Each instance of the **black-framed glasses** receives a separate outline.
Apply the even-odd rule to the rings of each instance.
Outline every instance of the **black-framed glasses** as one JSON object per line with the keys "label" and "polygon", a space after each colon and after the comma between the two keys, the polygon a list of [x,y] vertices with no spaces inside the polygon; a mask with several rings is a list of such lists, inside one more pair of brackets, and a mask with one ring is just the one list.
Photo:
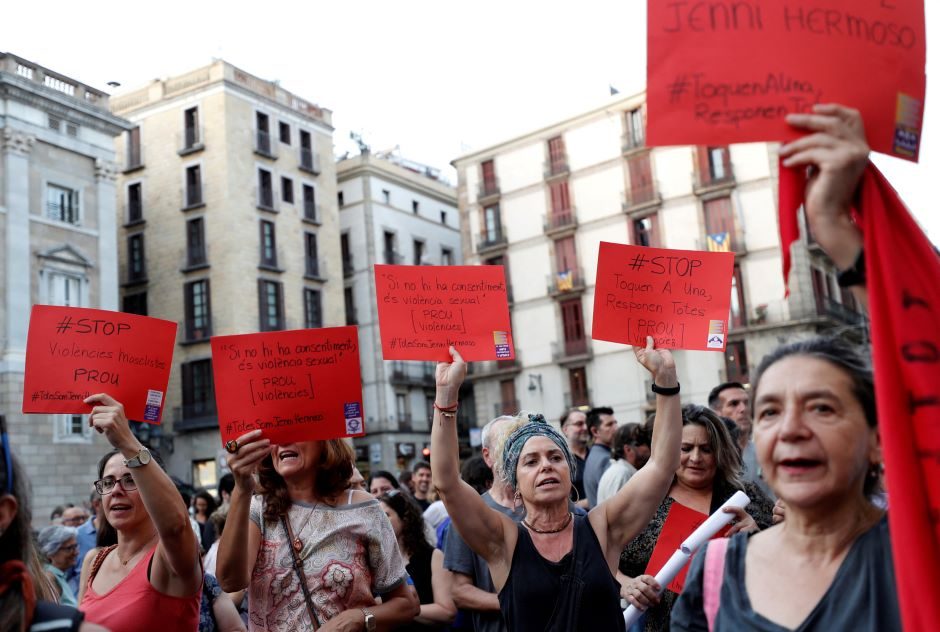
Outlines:
{"label": "black-framed glasses", "polygon": [[126,474],[118,480],[112,476],[105,477],[99,480],[95,481],[94,485],[98,494],[103,496],[111,493],[117,484],[120,484],[122,488],[125,492],[137,489],[137,485],[131,474]]}

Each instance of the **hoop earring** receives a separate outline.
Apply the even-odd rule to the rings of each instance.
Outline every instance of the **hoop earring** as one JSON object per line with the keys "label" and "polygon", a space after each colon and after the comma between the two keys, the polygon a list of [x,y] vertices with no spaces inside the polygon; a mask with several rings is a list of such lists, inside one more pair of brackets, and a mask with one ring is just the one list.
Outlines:
{"label": "hoop earring", "polygon": [[[572,484],[571,488],[575,495],[575,499],[572,502],[576,504],[581,501],[579,492],[576,486]],[[569,500],[570,498],[570,493],[569,495]]]}
{"label": "hoop earring", "polygon": [[516,510],[517,506],[522,504],[522,500],[521,493],[522,492],[516,491],[513,497],[513,507],[514,511]]}

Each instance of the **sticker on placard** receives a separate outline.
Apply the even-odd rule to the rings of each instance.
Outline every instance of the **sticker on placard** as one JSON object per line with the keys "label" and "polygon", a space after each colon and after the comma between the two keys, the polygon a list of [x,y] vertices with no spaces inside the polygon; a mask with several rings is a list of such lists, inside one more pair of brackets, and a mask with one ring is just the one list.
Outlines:
{"label": "sticker on placard", "polygon": [[723,348],[725,337],[724,321],[718,320],[710,320],[709,325],[707,344],[707,348]]}
{"label": "sticker on placard", "polygon": [[362,417],[361,406],[359,402],[349,402],[344,404],[344,414],[347,434],[360,434],[363,430],[363,421]]}
{"label": "sticker on placard", "polygon": [[497,358],[511,358],[511,353],[509,343],[509,336],[507,331],[493,331],[495,350]]}
{"label": "sticker on placard", "polygon": [[144,415],[145,421],[151,421],[155,422],[159,420],[161,407],[163,400],[163,392],[158,390],[148,389]]}

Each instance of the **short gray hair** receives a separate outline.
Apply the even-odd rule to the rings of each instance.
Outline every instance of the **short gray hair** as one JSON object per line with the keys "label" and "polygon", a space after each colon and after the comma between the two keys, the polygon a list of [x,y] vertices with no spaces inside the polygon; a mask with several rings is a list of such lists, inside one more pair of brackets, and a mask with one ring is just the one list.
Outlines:
{"label": "short gray hair", "polygon": [[481,446],[487,449],[492,454],[494,450],[496,438],[493,431],[494,426],[501,422],[508,422],[515,421],[516,417],[508,415],[503,415],[492,420],[486,424],[484,426],[481,431]]}
{"label": "short gray hair", "polygon": [[37,542],[41,552],[48,558],[50,558],[57,553],[68,540],[77,536],[77,528],[58,525],[52,525],[44,528],[39,533]]}

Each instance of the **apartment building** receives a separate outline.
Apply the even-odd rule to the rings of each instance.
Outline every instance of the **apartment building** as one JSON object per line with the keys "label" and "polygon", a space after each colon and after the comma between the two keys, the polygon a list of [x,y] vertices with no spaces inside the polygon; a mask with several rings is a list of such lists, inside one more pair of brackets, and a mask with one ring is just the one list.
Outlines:
{"label": "apartment building", "polygon": [[646,147],[644,94],[614,98],[590,111],[457,158],[458,198],[466,262],[504,265],[511,288],[511,313],[518,360],[481,364],[472,375],[477,425],[499,414],[523,409],[538,410],[556,420],[569,406],[585,404],[613,406],[621,422],[641,421],[654,402],[647,372],[637,364],[629,347],[590,339],[598,242],[607,241],[673,249],[724,250],[736,253],[727,352],[676,352],[683,402],[704,403],[711,387],[726,379],[746,382],[762,356],[781,342],[826,330],[843,329],[863,338],[866,323],[849,293],[838,290],[832,264],[809,239],[794,245],[789,297],[785,297],[777,222],[777,159],[772,145],[760,143],[713,147]]}
{"label": "apartment building", "polygon": [[374,264],[423,265],[458,265],[462,263],[461,237],[455,189],[441,179],[437,170],[404,159],[392,152],[371,154],[364,145],[362,154],[337,163],[338,203],[340,210],[340,249],[344,281],[344,301],[347,324],[358,325],[364,406],[367,417],[367,436],[356,440],[357,463],[364,473],[372,469],[400,470],[410,467],[430,441],[430,420],[435,392],[435,362],[383,361],[378,320],[374,271]]}
{"label": "apartment building", "polygon": [[3,154],[0,163],[0,289],[0,415],[6,418],[13,452],[19,457],[32,484],[32,502],[36,525],[44,524],[55,505],[86,502],[96,476],[96,461],[108,448],[107,443],[88,428],[82,415],[27,415],[21,414],[27,333],[32,304],[49,304],[114,309],[118,307],[115,137],[131,127],[128,122],[110,113],[108,95],[72,78],[9,53],[0,53],[0,140]]}
{"label": "apartment building", "polygon": [[197,486],[214,486],[225,461],[218,432],[209,336],[340,325],[344,320],[341,270],[329,264],[339,261],[339,225],[332,144],[331,112],[282,88],[277,82],[260,79],[222,60],[112,98],[112,110],[135,125],[116,144],[123,165],[118,184],[121,309],[180,323],[163,424],[146,428],[152,442],[161,445],[171,473]]}

